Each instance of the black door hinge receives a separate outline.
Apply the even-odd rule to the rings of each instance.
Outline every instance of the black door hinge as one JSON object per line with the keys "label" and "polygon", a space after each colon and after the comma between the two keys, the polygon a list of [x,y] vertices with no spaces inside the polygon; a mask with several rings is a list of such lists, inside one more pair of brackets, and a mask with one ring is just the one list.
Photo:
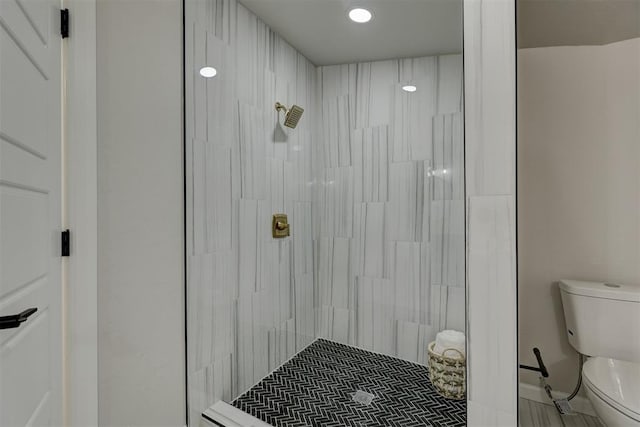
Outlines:
{"label": "black door hinge", "polygon": [[61,35],[63,39],[69,37],[69,10],[67,9],[63,9],[59,12],[61,12]]}
{"label": "black door hinge", "polygon": [[61,232],[61,255],[62,257],[66,257],[70,256],[70,232],[68,229]]}

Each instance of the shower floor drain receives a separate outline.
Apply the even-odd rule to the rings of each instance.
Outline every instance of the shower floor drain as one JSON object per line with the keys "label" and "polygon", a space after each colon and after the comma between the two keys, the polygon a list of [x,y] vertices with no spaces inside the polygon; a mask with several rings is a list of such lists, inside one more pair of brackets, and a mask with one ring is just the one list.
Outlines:
{"label": "shower floor drain", "polygon": [[360,404],[366,405],[370,405],[376,396],[370,393],[360,390],[359,390],[354,393],[351,394],[352,398],[353,401]]}

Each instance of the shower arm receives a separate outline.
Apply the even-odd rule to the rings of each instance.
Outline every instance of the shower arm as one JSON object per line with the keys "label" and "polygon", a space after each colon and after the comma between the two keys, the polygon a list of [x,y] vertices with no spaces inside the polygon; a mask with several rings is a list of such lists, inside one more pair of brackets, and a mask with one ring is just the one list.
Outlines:
{"label": "shower arm", "polygon": [[281,112],[279,111],[284,110],[285,114],[289,111],[286,106],[280,103],[281,102],[276,102],[275,107],[278,112]]}

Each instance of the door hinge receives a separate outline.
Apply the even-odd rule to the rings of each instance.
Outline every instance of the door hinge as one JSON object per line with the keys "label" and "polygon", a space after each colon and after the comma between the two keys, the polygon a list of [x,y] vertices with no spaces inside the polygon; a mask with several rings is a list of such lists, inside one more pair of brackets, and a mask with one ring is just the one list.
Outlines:
{"label": "door hinge", "polygon": [[61,12],[61,36],[63,39],[69,37],[69,10],[67,9],[63,9],[59,12]]}
{"label": "door hinge", "polygon": [[69,257],[70,255],[70,230],[66,230],[62,231],[61,236],[61,256],[64,257]]}

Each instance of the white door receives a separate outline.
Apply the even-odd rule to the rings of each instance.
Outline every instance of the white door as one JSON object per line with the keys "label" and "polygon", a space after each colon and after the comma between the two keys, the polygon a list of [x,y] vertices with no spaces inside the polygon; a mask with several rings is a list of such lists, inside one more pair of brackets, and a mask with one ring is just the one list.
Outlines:
{"label": "white door", "polygon": [[60,0],[0,0],[0,316],[10,316],[32,308],[38,309],[16,328],[0,329],[0,427],[54,425],[62,425],[61,260],[60,256],[61,208],[61,71]]}

